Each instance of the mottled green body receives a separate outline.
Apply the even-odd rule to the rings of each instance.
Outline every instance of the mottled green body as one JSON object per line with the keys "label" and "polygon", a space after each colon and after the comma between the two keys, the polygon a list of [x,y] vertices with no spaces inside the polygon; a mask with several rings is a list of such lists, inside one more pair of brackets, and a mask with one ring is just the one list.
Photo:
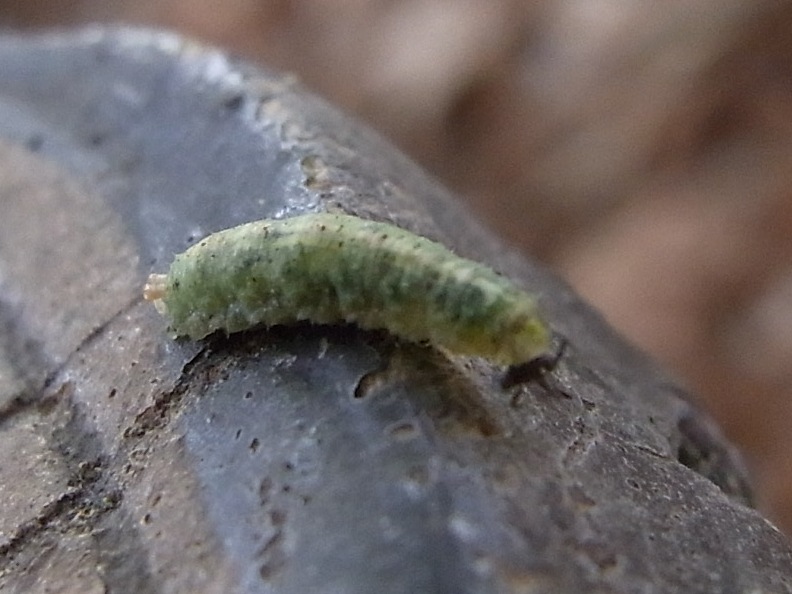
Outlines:
{"label": "mottled green body", "polygon": [[345,215],[313,214],[281,220],[267,220],[250,223],[211,235],[176,258],[164,282],[161,299],[175,333],[199,339],[218,329],[231,333],[259,325],[289,324],[303,319],[324,325],[348,321],[369,329],[386,329],[394,334],[413,341],[429,341],[457,353],[479,355],[503,364],[520,364],[549,350],[549,332],[537,314],[535,300],[486,266],[458,257],[441,245],[391,225]]}

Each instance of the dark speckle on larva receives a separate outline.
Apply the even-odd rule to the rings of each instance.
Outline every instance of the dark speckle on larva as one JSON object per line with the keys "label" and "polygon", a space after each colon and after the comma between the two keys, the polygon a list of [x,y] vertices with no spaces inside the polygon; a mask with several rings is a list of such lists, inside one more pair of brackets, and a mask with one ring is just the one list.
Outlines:
{"label": "dark speckle on larva", "polygon": [[213,234],[175,258],[167,275],[151,275],[143,294],[169,317],[174,333],[199,339],[219,329],[231,333],[259,325],[290,324],[304,319],[319,324],[353,322],[366,329],[384,329],[412,341],[429,341],[456,353],[481,356],[508,366],[522,363],[549,352],[550,334],[537,312],[535,299],[486,266],[457,256],[439,244],[391,225],[345,215],[312,214],[281,220],[260,220]]}

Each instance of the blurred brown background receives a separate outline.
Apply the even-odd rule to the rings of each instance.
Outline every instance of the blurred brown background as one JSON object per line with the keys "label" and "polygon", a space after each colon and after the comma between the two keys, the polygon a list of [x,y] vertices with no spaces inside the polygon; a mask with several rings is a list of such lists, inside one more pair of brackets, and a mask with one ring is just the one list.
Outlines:
{"label": "blurred brown background", "polygon": [[691,387],[744,451],[758,483],[761,507],[788,535],[792,532],[792,183],[792,4],[766,0],[375,0],[0,0],[0,27],[28,28],[111,20],[170,27],[299,76],[307,86],[371,123],[468,200],[473,210],[510,241],[558,270],[626,335],[660,359]]}

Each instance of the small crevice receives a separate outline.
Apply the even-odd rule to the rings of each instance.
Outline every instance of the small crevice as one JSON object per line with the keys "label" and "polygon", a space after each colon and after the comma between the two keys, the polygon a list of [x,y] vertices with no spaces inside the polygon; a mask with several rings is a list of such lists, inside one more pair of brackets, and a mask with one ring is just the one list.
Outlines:
{"label": "small crevice", "polygon": [[124,430],[123,437],[127,439],[140,439],[151,431],[167,425],[174,409],[179,405],[185,394],[191,391],[196,382],[203,384],[211,382],[212,378],[222,371],[223,367],[215,362],[208,363],[210,351],[208,347],[204,345],[198,353],[183,366],[181,374],[173,388],[156,396],[154,402],[136,416],[134,422]]}
{"label": "small crevice", "polygon": [[100,438],[96,434],[90,416],[85,414],[81,405],[72,398],[73,385],[66,381],[56,395],[39,403],[48,407],[52,426],[47,435],[48,446],[61,458],[68,482],[56,499],[42,508],[36,517],[19,525],[9,541],[0,546],[0,574],[12,572],[18,575],[35,560],[38,551],[46,542],[57,541],[62,534],[91,536],[93,543],[92,548],[103,570],[99,576],[105,583],[106,591],[114,591],[119,584],[129,585],[129,576],[133,575],[134,591],[146,594],[160,591],[148,566],[146,550],[137,533],[136,524],[130,520],[122,507],[124,493],[116,478],[117,468],[124,455],[109,457]]}
{"label": "small crevice", "polygon": [[64,370],[72,363],[74,358],[95,340],[102,336],[107,327],[120,317],[125,315],[141,301],[143,297],[137,296],[122,308],[98,326],[91,330],[62,362],[48,372],[44,371],[53,366],[53,361],[45,355],[45,350],[40,344],[21,331],[16,318],[6,305],[0,302],[0,326],[3,330],[0,336],[11,337],[11,341],[4,341],[0,347],[8,353],[14,364],[14,368],[19,374],[25,385],[19,395],[8,402],[0,411],[0,425],[38,404],[47,394],[48,390]]}
{"label": "small crevice", "polygon": [[0,567],[6,564],[32,540],[55,525],[67,525],[71,530],[87,531],[105,514],[117,508],[123,499],[121,491],[116,489],[107,489],[101,472],[102,464],[97,460],[83,465],[79,473],[69,481],[69,489],[53,501],[43,507],[40,513],[34,518],[20,525],[11,538],[0,546]]}

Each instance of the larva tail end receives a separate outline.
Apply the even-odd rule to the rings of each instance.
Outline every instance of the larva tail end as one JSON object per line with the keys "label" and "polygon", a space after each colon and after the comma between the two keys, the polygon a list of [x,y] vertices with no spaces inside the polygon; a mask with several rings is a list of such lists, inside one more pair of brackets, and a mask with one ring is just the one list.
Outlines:
{"label": "larva tail end", "polygon": [[167,275],[161,274],[151,274],[148,278],[143,290],[144,300],[157,302],[165,296],[167,284]]}

